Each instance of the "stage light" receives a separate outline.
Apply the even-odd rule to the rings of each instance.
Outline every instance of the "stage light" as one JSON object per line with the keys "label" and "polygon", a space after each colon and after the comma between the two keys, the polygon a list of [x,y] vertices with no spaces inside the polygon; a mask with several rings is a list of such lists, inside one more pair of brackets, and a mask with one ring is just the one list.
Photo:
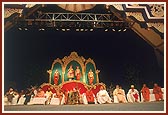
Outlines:
{"label": "stage light", "polygon": [[118,32],[121,32],[121,29],[119,29]]}
{"label": "stage light", "polygon": [[107,29],[103,30],[106,32],[109,30]]}
{"label": "stage light", "polygon": [[127,29],[122,30],[125,32]]}
{"label": "stage light", "polygon": [[90,31],[93,31],[93,29],[90,29]]}
{"label": "stage light", "polygon": [[76,31],[79,31],[79,29],[76,29]]}
{"label": "stage light", "polygon": [[39,28],[39,31],[44,31],[46,29],[42,28]]}
{"label": "stage light", "polygon": [[20,27],[17,29],[21,31],[23,29]]}
{"label": "stage light", "polygon": [[68,31],[70,31],[70,29],[65,29]]}
{"label": "stage light", "polygon": [[85,31],[88,31],[88,29],[85,29]]}
{"label": "stage light", "polygon": [[80,31],[84,31],[84,29],[80,29]]}
{"label": "stage light", "polygon": [[112,29],[112,31],[115,31],[115,29]]}
{"label": "stage light", "polygon": [[65,29],[62,29],[62,31],[65,31]]}
{"label": "stage light", "polygon": [[23,29],[27,31],[29,29],[25,28]]}

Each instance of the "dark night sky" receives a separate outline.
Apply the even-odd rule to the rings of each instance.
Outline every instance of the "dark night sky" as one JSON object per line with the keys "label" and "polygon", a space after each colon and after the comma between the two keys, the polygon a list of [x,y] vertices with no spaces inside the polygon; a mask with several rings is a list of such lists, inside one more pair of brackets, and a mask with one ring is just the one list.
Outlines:
{"label": "dark night sky", "polygon": [[15,86],[18,90],[23,89],[32,85],[40,85],[44,82],[48,82],[48,77],[47,70],[51,68],[52,62],[57,58],[61,59],[65,56],[69,56],[72,51],[76,51],[80,57],[81,55],[86,59],[91,58],[95,61],[97,69],[101,70],[99,75],[100,81],[109,86],[111,82],[114,84],[121,84],[125,88],[129,87],[128,81],[124,78],[127,65],[129,64],[137,67],[140,71],[140,85],[144,82],[148,84],[154,82],[160,83],[159,85],[163,86],[163,73],[161,73],[152,47],[148,44],[135,33],[131,30],[127,30],[126,32],[106,32],[102,31],[84,32],[65,32],[52,30],[40,31],[36,30],[20,31],[14,28],[5,33],[4,40],[5,58],[4,56],[5,61],[4,65],[5,73],[4,80],[5,90],[10,86]]}

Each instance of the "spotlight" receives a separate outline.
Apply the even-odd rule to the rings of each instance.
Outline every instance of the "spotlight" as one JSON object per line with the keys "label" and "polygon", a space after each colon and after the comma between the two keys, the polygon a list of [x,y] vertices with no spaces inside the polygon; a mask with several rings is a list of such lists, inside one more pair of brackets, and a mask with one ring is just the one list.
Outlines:
{"label": "spotlight", "polygon": [[88,29],[85,29],[85,31],[88,31]]}
{"label": "spotlight", "polygon": [[107,29],[103,30],[106,32],[109,30]]}
{"label": "spotlight", "polygon": [[62,31],[65,31],[65,29],[62,29]]}
{"label": "spotlight", "polygon": [[44,31],[46,29],[42,28],[39,28],[39,31]]}
{"label": "spotlight", "polygon": [[76,29],[76,31],[79,31],[79,29]]}
{"label": "spotlight", "polygon": [[20,27],[17,29],[21,31],[23,29]]}
{"label": "spotlight", "polygon": [[112,29],[112,31],[115,31],[115,29]]}
{"label": "spotlight", "polygon": [[93,29],[90,29],[90,31],[93,31]]}
{"label": "spotlight", "polygon": [[125,32],[127,29],[122,30]]}
{"label": "spotlight", "polygon": [[121,32],[121,29],[119,29],[118,32]]}
{"label": "spotlight", "polygon": [[29,29],[25,28],[23,29],[27,31]]}
{"label": "spotlight", "polygon": [[84,31],[84,29],[80,29],[80,31]]}

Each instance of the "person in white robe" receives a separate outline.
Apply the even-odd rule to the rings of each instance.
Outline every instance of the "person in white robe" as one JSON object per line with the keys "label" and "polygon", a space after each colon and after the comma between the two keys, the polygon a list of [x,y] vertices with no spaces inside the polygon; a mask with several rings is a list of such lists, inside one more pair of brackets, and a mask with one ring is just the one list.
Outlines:
{"label": "person in white robe", "polygon": [[134,85],[131,85],[131,90],[130,88],[127,94],[127,98],[128,102],[132,103],[135,102],[140,102],[140,98],[138,90],[134,88]]}
{"label": "person in white robe", "polygon": [[108,93],[102,85],[100,88],[100,91],[96,94],[97,100],[99,104],[110,103],[112,103],[112,99],[110,97]]}
{"label": "person in white robe", "polygon": [[127,103],[126,96],[125,95],[125,91],[120,87],[118,86],[120,85],[116,85],[116,89],[113,91],[114,101],[116,103]]}

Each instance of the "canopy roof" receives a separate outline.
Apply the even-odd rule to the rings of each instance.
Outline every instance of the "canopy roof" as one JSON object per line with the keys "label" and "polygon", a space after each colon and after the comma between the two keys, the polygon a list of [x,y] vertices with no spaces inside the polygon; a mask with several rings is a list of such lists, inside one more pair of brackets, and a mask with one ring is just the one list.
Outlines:
{"label": "canopy roof", "polygon": [[130,21],[135,22],[131,25],[131,29],[135,31],[138,35],[153,47],[156,52],[158,59],[162,59],[162,64],[160,65],[163,65],[164,48],[164,23],[165,17],[164,12],[165,4],[157,4],[159,3],[153,4],[154,3],[150,4],[4,4],[4,23],[5,21],[4,27],[5,31],[7,31],[15,25],[16,25],[16,21],[18,20],[18,17],[23,17],[25,18],[30,16],[35,12],[40,11],[38,10],[45,12],[55,12],[60,13],[58,12],[66,13],[70,13],[68,12],[75,13],[79,12],[92,13],[113,13],[118,19],[126,21]]}

